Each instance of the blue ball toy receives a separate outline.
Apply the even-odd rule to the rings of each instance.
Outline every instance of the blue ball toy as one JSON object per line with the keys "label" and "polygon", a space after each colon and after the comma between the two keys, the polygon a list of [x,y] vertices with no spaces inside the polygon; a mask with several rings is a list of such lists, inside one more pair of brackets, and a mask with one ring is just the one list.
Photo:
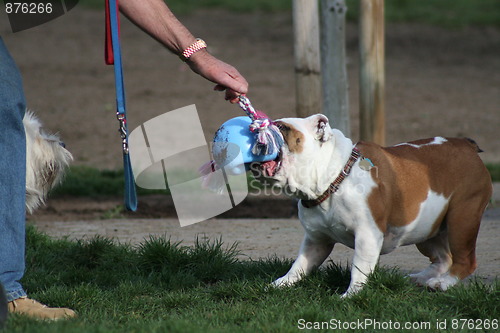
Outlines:
{"label": "blue ball toy", "polygon": [[[249,117],[243,116],[239,116],[228,120],[218,129],[214,137],[212,151],[216,164],[220,167],[225,167],[225,170],[236,175],[246,172],[250,163],[255,162],[264,162],[276,159],[278,155],[278,150],[269,155],[257,155],[251,152],[256,140],[256,134],[251,132],[249,128],[252,121]],[[241,152],[241,157],[238,156]]]}

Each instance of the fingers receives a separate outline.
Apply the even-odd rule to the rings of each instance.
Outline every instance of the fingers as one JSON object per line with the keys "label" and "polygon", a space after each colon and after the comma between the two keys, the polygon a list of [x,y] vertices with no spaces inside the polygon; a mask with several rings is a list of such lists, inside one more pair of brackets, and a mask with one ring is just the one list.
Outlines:
{"label": "fingers", "polygon": [[239,102],[239,97],[241,94],[235,91],[230,89],[226,89],[225,96],[225,100],[227,100],[231,103],[234,104]]}
{"label": "fingers", "polygon": [[246,80],[235,70],[234,75],[229,72],[214,74],[214,77],[212,79],[213,82],[217,83],[215,90],[222,91],[226,89],[229,89],[240,94],[246,94],[248,91],[248,84]]}
{"label": "fingers", "polygon": [[229,89],[237,93],[242,94],[247,94],[248,90],[248,83],[245,78],[241,76],[241,74],[235,70],[235,75],[231,75],[229,72],[228,74],[231,78],[232,79],[227,86]]}
{"label": "fingers", "polygon": [[242,94],[246,94],[248,90],[248,84],[245,78],[232,66],[214,57],[207,52],[200,51],[196,53],[191,57],[189,59],[188,64],[194,72],[196,72],[210,81],[217,83],[213,90],[220,91],[225,91],[225,99],[233,103],[238,102],[238,96]]}
{"label": "fingers", "polygon": [[239,101],[238,97],[242,94],[246,94],[248,91],[248,84],[245,78],[233,67],[224,63],[225,67],[222,75],[217,75],[216,80],[214,80],[217,84],[214,88],[214,90],[219,91],[225,91],[225,100],[227,100],[234,104]]}
{"label": "fingers", "polygon": [[215,92],[216,91],[225,91],[225,100],[229,101],[230,103],[234,104],[239,102],[239,96],[243,94],[244,96],[244,94],[228,88],[219,84],[214,87]]}

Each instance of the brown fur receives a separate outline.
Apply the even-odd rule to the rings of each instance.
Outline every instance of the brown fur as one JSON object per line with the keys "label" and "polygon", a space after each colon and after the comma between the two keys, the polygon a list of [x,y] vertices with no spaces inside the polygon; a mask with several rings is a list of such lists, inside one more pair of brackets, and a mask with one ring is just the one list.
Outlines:
{"label": "brown fur", "polygon": [[301,153],[303,150],[304,134],[296,129],[293,125],[278,121],[276,124],[280,130],[282,134],[288,148],[291,153]]}
{"label": "brown fur", "polygon": [[[448,198],[450,203],[434,223],[430,241],[441,236],[435,236],[440,229],[446,229],[450,256],[454,259],[449,273],[461,279],[471,274],[475,269],[475,244],[482,215],[492,194],[491,180],[487,170],[477,153],[480,149],[475,142],[469,139],[447,138],[447,142],[437,145],[430,145],[417,148],[407,145],[403,145],[384,148],[372,143],[360,142],[357,146],[365,157],[370,158],[376,167],[371,170],[373,179],[379,186],[368,196],[368,203],[380,231],[385,232],[389,225],[397,227],[408,225],[417,217],[421,202],[425,200],[429,189]],[[411,144],[422,145],[430,142],[434,139],[425,139],[411,142]],[[424,255],[429,255],[422,244],[419,248]]]}

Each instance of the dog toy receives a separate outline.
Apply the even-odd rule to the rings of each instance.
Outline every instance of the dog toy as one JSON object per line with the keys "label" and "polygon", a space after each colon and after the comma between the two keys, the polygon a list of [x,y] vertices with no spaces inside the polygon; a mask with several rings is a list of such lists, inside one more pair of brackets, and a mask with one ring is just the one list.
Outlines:
{"label": "dog toy", "polygon": [[283,137],[277,126],[276,126],[266,114],[261,111],[256,111],[246,96],[240,95],[239,98],[239,105],[245,112],[252,122],[249,126],[250,131],[256,135],[255,141],[251,150],[253,154],[258,156],[273,155],[277,154],[284,142]]}
{"label": "dog toy", "polygon": [[[255,110],[246,96],[239,96],[239,105],[245,112],[248,116],[241,116],[230,119],[221,125],[214,136],[212,147],[212,155],[214,159],[201,167],[199,171],[203,176],[203,186],[219,192],[224,188],[226,174],[233,175],[237,175],[245,173],[248,169],[248,165],[253,162],[264,162],[273,160],[277,158],[280,149],[284,142],[283,137],[279,129],[269,117],[261,111]],[[213,177],[213,173],[222,169],[224,172],[224,178],[218,177]]]}

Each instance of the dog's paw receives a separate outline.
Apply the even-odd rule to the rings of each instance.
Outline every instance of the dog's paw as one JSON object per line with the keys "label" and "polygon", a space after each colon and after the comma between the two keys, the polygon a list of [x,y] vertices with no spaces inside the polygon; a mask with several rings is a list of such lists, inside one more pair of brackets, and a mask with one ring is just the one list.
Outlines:
{"label": "dog's paw", "polygon": [[434,277],[435,276],[431,276],[424,271],[425,272],[422,272],[414,274],[408,274],[407,276],[410,280],[410,281],[418,286],[426,286],[426,284],[429,279]]}
{"label": "dog's paw", "polygon": [[268,292],[272,290],[280,288],[284,288],[288,286],[290,286],[291,285],[287,283],[282,281],[283,278],[279,278],[281,279],[278,279],[269,284],[265,287],[265,291]]}
{"label": "dog's paw", "polygon": [[292,281],[286,276],[284,276],[272,282],[271,286],[277,288],[289,287],[290,286],[294,284],[294,281]]}
{"label": "dog's paw", "polygon": [[340,296],[343,300],[344,299],[351,297],[359,292],[364,287],[364,283],[353,283],[355,284],[351,284],[348,288],[347,291]]}
{"label": "dog's paw", "polygon": [[441,276],[440,277],[432,278],[426,281],[425,285],[429,288],[433,290],[438,290],[445,291],[459,282],[459,278],[449,275],[450,274],[446,274]]}
{"label": "dog's paw", "polygon": [[346,292],[340,295],[341,300],[342,299],[345,299],[351,297],[353,294],[346,291]]}
{"label": "dog's paw", "polygon": [[419,286],[427,286],[427,282],[431,279],[440,277],[444,273],[448,270],[448,265],[436,264],[432,264],[422,271],[417,273],[407,275],[411,282],[412,282]]}

